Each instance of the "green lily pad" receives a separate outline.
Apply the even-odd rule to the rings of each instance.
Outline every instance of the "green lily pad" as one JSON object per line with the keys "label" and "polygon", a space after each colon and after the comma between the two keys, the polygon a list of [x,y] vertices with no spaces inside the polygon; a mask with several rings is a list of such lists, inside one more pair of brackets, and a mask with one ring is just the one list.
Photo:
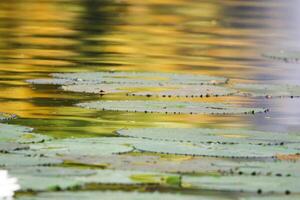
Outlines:
{"label": "green lily pad", "polygon": [[124,136],[156,140],[175,141],[180,142],[203,143],[210,143],[233,144],[239,143],[264,144],[275,144],[294,143],[300,143],[300,135],[296,134],[286,133],[277,133],[271,132],[259,131],[240,129],[218,129],[196,128],[139,128],[141,129],[135,128],[137,129],[122,129],[115,132],[119,135]]}
{"label": "green lily pad", "polygon": [[183,187],[198,189],[209,190],[221,191],[246,192],[252,192],[260,194],[275,193],[283,194],[288,193],[300,193],[300,183],[298,177],[285,177],[259,176],[223,176],[219,177],[205,176],[200,177],[194,176],[182,176],[182,183]]}
{"label": "green lily pad", "polygon": [[38,157],[34,157],[26,156],[19,154],[0,154],[0,166],[7,167],[15,167],[34,166],[44,166],[61,164],[63,161],[60,159],[56,158]]}
{"label": "green lily pad", "polygon": [[215,84],[226,83],[228,79],[221,77],[210,76],[204,75],[177,74],[171,73],[163,73],[141,72],[82,72],[78,73],[56,73],[51,75],[56,78],[73,80],[78,81],[85,81],[97,83],[129,83],[146,85],[153,82],[165,84],[172,84],[170,85],[179,84],[190,84],[194,85],[209,84]]}
{"label": "green lily pad", "polygon": [[282,61],[288,63],[298,63],[300,60],[300,52],[298,51],[280,51],[276,52],[270,52],[262,54],[262,56],[270,59],[275,60]]}
{"label": "green lily pad", "polygon": [[13,114],[6,113],[0,112],[0,121],[4,120],[8,120],[16,118],[17,116]]}
{"label": "green lily pad", "polygon": [[215,96],[213,97],[231,95],[235,93],[236,93],[236,91],[232,89],[220,86],[208,85],[189,85],[187,86],[178,86],[177,88],[171,89],[167,89],[163,91],[155,92],[147,92],[149,91],[141,92],[135,92],[129,93],[129,95],[134,96],[148,96],[169,97],[208,97]]}
{"label": "green lily pad", "polygon": [[28,149],[30,147],[24,144],[22,144],[11,142],[0,142],[0,153],[7,153],[13,151]]}
{"label": "green lily pad", "polygon": [[146,171],[159,172],[176,173],[178,172],[183,173],[211,173],[217,175],[220,168],[216,164],[222,165],[226,165],[229,167],[223,169],[230,170],[233,165],[230,161],[218,160],[211,158],[181,156],[171,157],[173,156],[166,157],[143,155],[136,156],[128,155],[111,155],[109,156],[73,156],[63,157],[64,161],[68,163],[73,163],[86,165],[93,166],[99,166],[103,167],[107,169],[124,170],[139,171]]}
{"label": "green lily pad", "polygon": [[171,178],[173,179],[177,178],[179,182],[178,182],[176,186],[180,184],[181,177],[178,175],[164,174],[154,173],[150,173],[131,171],[109,170],[93,170],[79,169],[56,167],[26,167],[24,168],[14,168],[10,170],[10,174],[17,178],[18,178],[20,186],[22,191],[26,190],[43,191],[50,190],[53,188],[58,188],[62,190],[68,189],[69,187],[83,186],[87,184],[116,185],[126,185],[147,184],[168,185],[173,186],[173,181],[172,183],[168,182]]}
{"label": "green lily pad", "polygon": [[[44,84],[63,85],[61,89],[68,91],[89,93],[102,94],[124,92],[128,92],[128,95],[136,95],[147,96],[151,95],[166,96],[177,96],[192,97],[197,96],[201,97],[229,95],[236,92],[235,90],[219,86],[211,86],[214,84],[224,84],[227,80],[224,78],[201,75],[197,75],[162,73],[132,72],[98,72],[88,73],[85,72],[81,73],[62,73],[52,74],[53,79],[39,79],[27,80],[27,82],[35,84]],[[150,87],[160,88],[163,87],[166,91],[157,93],[151,92],[142,92],[132,93],[136,88],[148,90],[146,89]]]}
{"label": "green lily pad", "polygon": [[115,144],[107,139],[97,138],[78,138],[76,139],[68,139],[54,140],[47,142],[38,144],[34,144],[30,145],[30,151],[24,151],[23,153],[30,155],[46,155],[50,156],[57,155],[78,155],[85,156],[106,155],[110,155],[116,153],[123,153],[132,151],[133,149],[132,147],[125,144]]}
{"label": "green lily pad", "polygon": [[21,187],[21,191],[33,190],[34,191],[60,190],[63,190],[74,187],[83,186],[85,183],[75,178],[83,176],[85,177],[90,176],[96,173],[90,170],[86,170],[82,169],[83,170],[65,168],[57,167],[24,167],[22,168],[13,168],[9,170],[10,174],[18,179],[18,182]]}
{"label": "green lily pad", "polygon": [[44,167],[25,167],[19,168],[21,167],[15,168],[11,168],[10,171],[12,174],[19,175],[28,175],[32,176],[49,177],[83,177],[95,175],[97,174],[97,170],[82,169],[62,167],[48,167],[42,166]]}
{"label": "green lily pad", "polygon": [[217,163],[211,164],[214,166],[219,168],[220,169],[225,169],[227,168],[230,173],[233,173],[243,175],[250,175],[254,176],[261,175],[265,176],[292,177],[300,177],[300,162],[274,161],[276,162],[251,162],[229,163]]}
{"label": "green lily pad", "polygon": [[81,192],[50,192],[37,194],[37,196],[23,196],[17,197],[17,200],[48,200],[52,199],[59,200],[67,200],[65,199],[80,200],[84,199],[93,200],[99,200],[101,197],[101,200],[118,200],[123,199],[130,200],[128,199],[135,200],[154,200],[152,199],[161,200],[214,200],[216,199],[225,200],[228,198],[222,197],[205,196],[203,195],[199,196],[178,194],[176,193],[160,193],[156,192],[146,193],[133,192],[111,191],[83,191]]}
{"label": "green lily pad", "polygon": [[39,134],[33,133],[32,134],[33,129],[28,127],[20,126],[16,125],[12,125],[4,124],[0,123],[0,142],[10,142],[25,143],[23,144],[30,143],[38,143],[53,139],[51,137]]}
{"label": "green lily pad", "polygon": [[275,97],[300,97],[300,86],[298,85],[289,85],[271,84],[237,84],[233,87],[240,90],[246,94],[256,97],[264,97],[268,98]]}
{"label": "green lily pad", "polygon": [[162,113],[177,114],[230,114],[255,113],[264,112],[267,110],[260,108],[246,108],[236,107],[232,105],[228,104],[216,103],[188,102],[176,102],[154,101],[141,101],[135,100],[137,101],[96,101],[84,103],[77,104],[77,106],[90,109],[103,110],[117,111],[136,112]]}
{"label": "green lily pad", "polygon": [[134,144],[135,148],[143,152],[149,152],[167,154],[185,155],[200,156],[224,157],[239,158],[260,158],[273,157],[278,154],[283,155],[296,154],[300,152],[299,150],[282,146],[276,145],[278,146],[262,146],[260,145],[254,146],[250,144],[234,144],[230,145],[218,144],[196,144],[179,142],[157,141],[148,140],[144,140],[139,143]]}

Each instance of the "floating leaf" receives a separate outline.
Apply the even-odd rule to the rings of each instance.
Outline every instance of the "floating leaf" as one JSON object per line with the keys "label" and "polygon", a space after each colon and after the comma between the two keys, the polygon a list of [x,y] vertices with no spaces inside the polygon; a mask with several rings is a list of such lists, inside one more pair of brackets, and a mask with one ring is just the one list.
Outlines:
{"label": "floating leaf", "polygon": [[194,85],[209,84],[213,84],[226,83],[228,79],[221,77],[210,76],[204,75],[177,74],[171,73],[162,73],[140,72],[82,72],[78,73],[56,73],[51,75],[56,78],[73,80],[78,81],[85,81],[97,83],[127,83],[142,84],[146,84],[155,82],[164,84],[168,84],[172,85],[177,84],[190,84]]}
{"label": "floating leaf", "polygon": [[300,86],[296,85],[288,85],[270,84],[237,84],[234,86],[237,90],[238,89],[245,93],[255,97],[264,97],[268,98],[275,97],[299,97],[300,95]]}
{"label": "floating leaf", "polygon": [[273,157],[277,154],[295,154],[300,152],[299,150],[290,148],[283,146],[254,146],[250,144],[234,144],[230,145],[216,144],[197,144],[177,142],[159,141],[145,140],[135,144],[134,145],[137,150],[148,152],[167,154],[185,155],[200,156],[226,157],[239,158],[256,158]]}
{"label": "floating leaf", "polygon": [[7,167],[15,167],[32,166],[36,166],[36,165],[40,166],[44,166],[60,164],[62,163],[62,160],[57,158],[38,157],[34,157],[26,156],[19,154],[0,154],[0,166]]}
{"label": "floating leaf", "polygon": [[147,92],[149,91],[141,92],[135,92],[129,93],[129,95],[134,96],[149,96],[170,97],[207,97],[216,96],[214,97],[221,96],[231,95],[235,93],[236,93],[236,91],[232,89],[224,87],[219,86],[207,85],[191,85],[187,86],[179,86],[176,88],[171,89],[167,89],[163,91],[155,92]]}
{"label": "floating leaf", "polygon": [[25,81],[32,84],[49,85],[70,85],[78,83],[78,81],[67,79],[59,79],[53,78],[55,79],[32,79]]}
{"label": "floating leaf", "polygon": [[157,93],[149,92],[127,93],[130,95],[139,95],[146,96],[150,95],[167,96],[177,96],[192,97],[197,96],[201,97],[216,96],[222,96],[231,94],[235,92],[235,90],[219,86],[207,86],[213,84],[225,83],[227,79],[202,75],[175,74],[161,73],[152,73],[142,72],[138,73],[134,72],[95,72],[93,73],[71,73],[51,74],[56,78],[52,79],[44,79],[28,80],[27,82],[35,84],[44,84],[63,85],[62,89],[67,91],[91,93],[102,94],[125,92],[134,92],[134,89],[139,88],[145,90],[150,87],[161,88],[162,86],[165,91]]}
{"label": "floating leaf", "polygon": [[[64,190],[70,188],[70,187],[83,186],[87,184],[92,184],[112,185],[110,184],[119,185],[127,185],[146,184],[169,185],[173,185],[166,182],[171,178],[177,177],[179,181],[181,176],[174,175],[154,173],[150,173],[130,171],[108,170],[93,170],[79,169],[56,167],[26,167],[24,168],[19,168],[10,170],[10,174],[18,178],[19,182],[21,186],[21,190],[28,190],[41,191],[50,190],[53,188],[58,188]],[[138,177],[148,177],[147,181]]]}
{"label": "floating leaf", "polygon": [[21,168],[14,168],[10,170],[10,174],[17,178],[19,183],[21,187],[21,191],[31,190],[36,191],[54,190],[58,190],[70,188],[84,185],[84,182],[76,179],[76,177],[86,176],[90,176],[95,174],[95,172],[91,170],[75,169],[56,167],[25,167]]}
{"label": "floating leaf", "polygon": [[7,113],[4,113],[0,112],[0,121],[4,120],[8,120],[16,118],[16,115]]}
{"label": "floating leaf", "polygon": [[300,173],[299,169],[300,167],[300,163],[298,162],[290,162],[280,161],[270,162],[264,161],[266,162],[253,162],[227,163],[216,163],[212,164],[213,166],[218,167],[220,168],[218,169],[226,169],[226,168],[232,173],[243,175],[250,175],[254,176],[261,175],[273,176],[284,177],[300,177]]}
{"label": "floating leaf", "polygon": [[7,153],[13,151],[28,149],[29,147],[29,146],[22,144],[10,142],[0,142],[0,153]]}
{"label": "floating leaf", "polygon": [[298,63],[300,60],[300,52],[298,51],[279,51],[277,52],[270,52],[262,54],[262,56],[271,59],[281,61],[288,63]]}
{"label": "floating leaf", "polygon": [[112,142],[108,143],[108,142],[105,143],[107,140],[100,138],[78,138],[76,139],[67,139],[55,140],[39,144],[34,144],[30,146],[30,151],[26,151],[23,153],[31,155],[47,155],[51,156],[56,155],[79,155],[84,156],[105,155],[110,155],[116,153],[122,153],[129,152],[133,150],[133,148],[127,145],[119,144],[115,144]]}
{"label": "floating leaf", "polygon": [[259,195],[255,196],[243,197],[242,200],[284,200],[282,199],[287,200],[296,200],[300,199],[300,195],[289,195],[289,194],[288,190],[286,194],[277,195],[279,194],[275,195],[265,196]]}
{"label": "floating leaf", "polygon": [[20,126],[16,125],[12,125],[4,124],[0,123],[0,142],[8,142],[27,143],[34,143],[43,142],[52,139],[51,137],[39,134],[33,133],[32,134],[33,129],[28,127]]}
{"label": "floating leaf", "polygon": [[300,135],[296,134],[288,133],[276,133],[272,132],[258,131],[242,129],[218,129],[196,128],[139,128],[141,129],[135,128],[137,129],[122,129],[117,131],[116,133],[121,136],[127,136],[136,138],[140,138],[156,140],[161,140],[182,142],[201,143],[216,143],[227,144],[240,143],[263,144],[279,144],[300,142]]}
{"label": "floating leaf", "polygon": [[140,156],[123,155],[97,156],[74,156],[62,157],[68,163],[74,163],[78,164],[98,166],[103,167],[109,169],[126,170],[137,171],[147,171],[175,173],[179,172],[182,173],[205,173],[218,174],[219,167],[214,164],[218,163],[224,165],[230,166],[225,169],[229,170],[233,165],[230,161],[218,160],[211,158],[207,158],[187,156],[177,156],[174,158],[171,156],[165,158],[160,156],[138,155]]}
{"label": "floating leaf", "polygon": [[280,194],[289,193],[300,193],[300,185],[299,178],[291,177],[285,177],[259,176],[223,176],[219,177],[205,176],[200,177],[194,176],[182,176],[182,186],[184,187],[197,189],[226,191],[243,192],[254,192],[259,194],[270,193],[282,193]]}
{"label": "floating leaf", "polygon": [[182,114],[231,114],[252,113],[265,112],[265,109],[257,108],[246,108],[236,107],[232,105],[228,104],[216,103],[188,102],[176,102],[154,101],[92,101],[94,102],[80,103],[76,105],[87,109],[107,110],[116,111],[139,112],[159,113]]}
{"label": "floating leaf", "polygon": [[16,175],[20,175],[27,174],[32,176],[49,177],[84,177],[98,174],[96,170],[82,169],[73,168],[61,167],[23,167],[21,168],[11,168],[11,173]]}
{"label": "floating leaf", "polygon": [[214,200],[216,199],[225,200],[228,198],[218,196],[217,198],[212,196],[205,196],[203,195],[199,196],[178,194],[176,193],[160,193],[156,192],[146,193],[133,192],[111,191],[84,191],[80,192],[55,192],[41,193],[36,196],[19,196],[16,200],[48,200],[52,199],[59,200],[67,200],[65,199],[80,200],[84,199],[93,200],[99,200],[101,197],[101,200],[118,200],[123,199],[130,200],[128,199],[135,200],[154,200],[152,199],[159,200]]}
{"label": "floating leaf", "polygon": [[129,85],[119,84],[107,84],[103,83],[105,84],[82,84],[70,85],[62,86],[62,89],[66,91],[77,92],[89,93],[102,94],[115,93],[128,92],[129,88],[134,89],[132,88],[138,87],[142,87],[140,86]]}

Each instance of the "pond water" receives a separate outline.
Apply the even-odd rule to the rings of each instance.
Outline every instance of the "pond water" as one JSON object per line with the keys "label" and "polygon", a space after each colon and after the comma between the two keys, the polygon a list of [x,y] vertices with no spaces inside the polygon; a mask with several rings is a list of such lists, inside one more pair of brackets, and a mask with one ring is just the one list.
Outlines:
{"label": "pond water", "polygon": [[35,128],[36,132],[62,138],[69,137],[110,136],[119,128],[143,127],[196,127],[219,128],[248,128],[260,130],[291,132],[300,131],[300,98],[276,98],[268,99],[237,96],[210,98],[195,98],[190,101],[211,102],[227,102],[244,106],[269,108],[271,112],[252,115],[176,115],[99,111],[78,108],[73,104],[86,101],[102,99],[106,100],[147,99],[143,97],[130,97],[123,94],[91,95],[61,91],[58,86],[32,85],[24,81],[28,79],[49,77],[49,73],[62,72],[130,71],[162,72],[200,74],[228,77],[231,83],[262,83],[267,82],[300,83],[300,62],[286,62],[263,57],[264,53],[300,50],[300,29],[298,25],[300,18],[300,0],[281,1],[277,0],[163,0],[151,0],[145,1],[133,0],[11,0],[9,1],[0,1],[0,112],[4,112],[17,114],[19,118],[8,123],[25,125]]}

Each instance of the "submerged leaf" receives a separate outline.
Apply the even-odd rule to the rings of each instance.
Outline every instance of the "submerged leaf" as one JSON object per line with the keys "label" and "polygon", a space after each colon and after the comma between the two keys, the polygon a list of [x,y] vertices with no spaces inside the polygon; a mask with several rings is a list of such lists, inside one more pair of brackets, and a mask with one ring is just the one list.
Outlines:
{"label": "submerged leaf", "polygon": [[119,135],[124,136],[156,140],[175,141],[180,142],[203,143],[214,143],[227,144],[240,143],[263,144],[274,144],[295,143],[300,143],[300,135],[296,134],[288,133],[276,133],[272,132],[258,131],[242,129],[219,129],[197,128],[137,128],[135,129],[122,129],[115,132]]}
{"label": "submerged leaf", "polygon": [[264,97],[268,98],[275,97],[300,97],[300,86],[298,85],[288,85],[270,84],[237,84],[233,87],[240,90],[245,93],[255,97]]}
{"label": "submerged leaf", "polygon": [[117,111],[138,112],[160,113],[179,114],[232,114],[253,113],[264,112],[267,110],[260,108],[246,108],[236,107],[232,105],[228,104],[216,103],[188,102],[176,102],[154,101],[141,101],[135,100],[137,101],[97,101],[77,104],[77,106],[86,108],[90,109],[105,110]]}

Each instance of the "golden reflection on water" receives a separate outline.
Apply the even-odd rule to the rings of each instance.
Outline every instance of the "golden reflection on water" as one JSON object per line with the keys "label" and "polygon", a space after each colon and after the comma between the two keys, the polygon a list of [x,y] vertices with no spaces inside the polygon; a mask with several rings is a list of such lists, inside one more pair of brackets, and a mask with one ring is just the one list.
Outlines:
{"label": "golden reflection on water", "polygon": [[[58,72],[117,70],[180,72],[225,76],[230,78],[234,81],[272,79],[280,78],[291,67],[281,63],[275,63],[261,57],[261,53],[272,46],[274,40],[279,41],[287,38],[282,30],[286,20],[284,16],[290,4],[274,0],[263,2],[258,1],[216,0],[205,1],[185,0],[151,0],[145,1],[131,0],[109,1],[77,0],[45,0],[41,1],[23,0],[0,1],[0,111],[15,113],[22,117],[14,122],[36,127],[42,132],[59,136],[109,134],[118,128],[152,126],[181,127],[247,127],[257,125],[252,116],[163,115],[109,112],[98,112],[72,107],[74,103],[81,101],[99,99],[97,95],[86,95],[62,92],[55,87],[33,86],[26,84],[24,80],[34,78],[47,77],[49,73]],[[238,97],[211,98],[204,101],[223,101],[245,105],[258,106],[256,101]],[[102,99],[133,99],[122,95],[108,95]],[[203,101],[203,99],[193,99],[193,101]]]}

